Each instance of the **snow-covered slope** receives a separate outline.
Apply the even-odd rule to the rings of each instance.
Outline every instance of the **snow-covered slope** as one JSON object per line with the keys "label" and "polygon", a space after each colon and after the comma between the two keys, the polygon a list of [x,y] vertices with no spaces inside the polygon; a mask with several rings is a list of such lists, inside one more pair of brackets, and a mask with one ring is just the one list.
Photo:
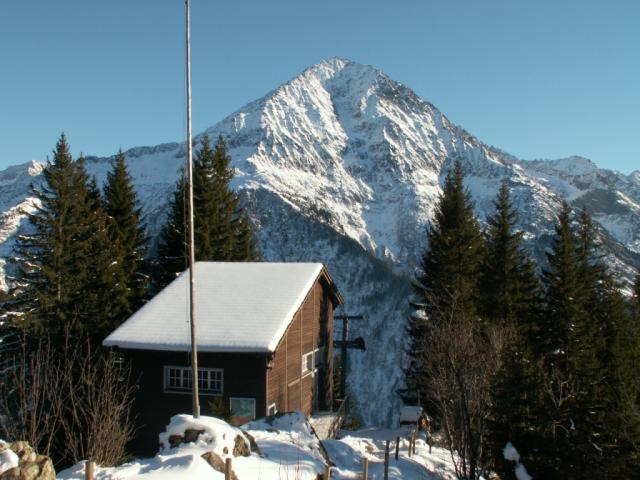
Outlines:
{"label": "snow-covered slope", "polygon": [[[439,110],[377,69],[336,57],[319,63],[262,98],[242,108],[206,131],[212,137],[225,135],[236,172],[234,187],[241,193],[260,232],[260,246],[267,260],[326,262],[346,300],[345,312],[366,314],[367,322],[353,322],[354,334],[365,336],[367,351],[352,353],[350,386],[360,413],[367,424],[389,421],[397,414],[397,390],[402,384],[403,329],[408,312],[409,281],[424,246],[425,230],[447,170],[454,158],[461,158],[480,218],[492,211],[492,202],[502,180],[510,182],[527,242],[540,259],[548,243],[556,213],[563,199],[588,208],[602,229],[611,265],[628,279],[633,265],[640,265],[640,171],[627,175],[598,168],[589,160],[577,157],[551,161],[524,161],[487,145],[447,119]],[[185,144],[169,143],[154,147],[134,148],[125,153],[146,212],[150,233],[158,233],[177,174],[184,163]],[[21,218],[17,206],[29,204],[28,182],[38,179],[38,164],[31,163],[0,172],[0,246],[0,257],[9,255],[14,234]],[[87,158],[88,169],[102,182],[110,166],[110,158]]]}

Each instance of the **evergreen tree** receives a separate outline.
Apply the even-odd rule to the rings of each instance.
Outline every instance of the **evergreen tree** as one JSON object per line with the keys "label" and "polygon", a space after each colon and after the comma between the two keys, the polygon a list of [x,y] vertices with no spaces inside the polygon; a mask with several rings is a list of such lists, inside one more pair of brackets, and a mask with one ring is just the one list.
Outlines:
{"label": "evergreen tree", "polygon": [[507,183],[502,183],[495,203],[496,213],[488,218],[482,271],[481,292],[481,312],[484,318],[501,326],[512,326],[528,336],[532,333],[540,307],[540,290],[533,263],[522,246],[522,232],[515,230],[517,214],[511,202]]}
{"label": "evergreen tree", "polygon": [[142,221],[142,211],[127,168],[124,153],[120,150],[117,154],[111,170],[108,174],[104,188],[104,210],[111,219],[109,233],[110,238],[117,251],[120,281],[124,287],[124,297],[122,301],[123,319],[138,308],[147,292],[148,284],[147,276],[142,273],[144,260],[147,250],[147,238]]}
{"label": "evergreen tree", "polygon": [[92,188],[84,168],[84,160],[73,161],[64,133],[57,143],[53,159],[43,171],[44,182],[41,188],[33,188],[36,199],[35,212],[27,214],[33,228],[31,232],[18,238],[16,262],[18,272],[13,293],[16,300],[14,306],[21,326],[36,334],[47,334],[55,338],[88,335],[98,344],[108,331],[112,308],[108,300],[110,290],[114,285],[114,269],[110,259],[110,245],[106,235],[106,218]]}
{"label": "evergreen tree", "polygon": [[505,338],[500,369],[494,380],[492,395],[493,399],[493,412],[489,427],[490,431],[489,442],[496,469],[503,478],[513,477],[513,463],[504,460],[502,450],[508,441],[516,445],[525,463],[534,455],[539,443],[531,424],[539,397],[540,384],[539,367],[531,348],[531,342],[534,338],[540,311],[540,289],[533,265],[522,245],[522,233],[515,230],[517,215],[511,201],[507,184],[503,183],[494,204],[497,212],[488,218],[481,280],[481,311],[485,319],[501,327]]}
{"label": "evergreen tree", "polygon": [[243,261],[259,261],[261,258],[256,242],[256,235],[253,227],[245,210],[239,209],[237,216],[237,220],[234,226],[234,258]]}
{"label": "evergreen tree", "polygon": [[171,200],[169,204],[169,212],[167,220],[161,232],[155,269],[153,274],[154,280],[154,289],[159,290],[175,279],[178,274],[186,269],[188,265],[187,256],[188,249],[187,222],[188,215],[187,208],[187,179],[183,171],[179,178]]}
{"label": "evergreen tree", "polygon": [[551,252],[547,254],[549,268],[543,272],[544,282],[546,286],[545,313],[538,346],[551,363],[561,365],[564,369],[573,352],[571,330],[574,325],[580,324],[585,320],[584,301],[584,290],[580,282],[576,251],[576,235],[572,225],[571,210],[567,203],[563,203],[557,224]]}
{"label": "evergreen tree", "polygon": [[407,389],[433,412],[434,406],[429,404],[429,393],[425,386],[425,378],[431,373],[424,370],[424,356],[428,355],[429,335],[428,325],[456,315],[473,318],[478,310],[478,276],[481,263],[482,237],[473,211],[474,205],[469,192],[464,186],[464,175],[460,161],[456,161],[453,168],[448,172],[442,193],[439,198],[432,223],[427,232],[428,247],[423,256],[421,273],[415,281],[417,301],[412,304],[416,311],[408,321],[407,331],[410,341],[408,353],[410,363],[405,370]]}
{"label": "evergreen tree", "polygon": [[447,315],[454,303],[462,310],[471,314],[477,313],[478,293],[478,278],[482,249],[482,237],[474,213],[474,204],[468,191],[464,186],[464,175],[460,161],[456,161],[453,168],[446,177],[444,187],[434,214],[434,219],[427,234],[428,248],[422,258],[422,275],[418,278],[419,288],[418,292],[425,301],[426,311],[433,319],[440,314]]}
{"label": "evergreen tree", "polygon": [[636,275],[636,277],[633,289],[633,297],[635,301],[636,308],[640,311],[640,269],[639,269]]}
{"label": "evergreen tree", "polygon": [[[197,261],[254,261],[259,259],[252,227],[245,211],[241,206],[238,196],[230,187],[230,183],[233,178],[233,171],[230,166],[230,158],[223,138],[220,136],[215,147],[211,149],[208,137],[204,135],[194,161],[193,181],[194,201],[194,227],[195,255]],[[186,196],[186,180],[183,174],[177,183],[167,222],[161,234],[158,263],[160,267],[156,277],[156,283],[160,286],[164,286],[186,268],[187,246],[186,217],[187,213]]]}
{"label": "evergreen tree", "polygon": [[533,425],[547,425],[539,432],[544,440],[541,454],[532,469],[534,474],[546,478],[560,478],[570,476],[585,477],[591,475],[604,478],[610,475],[625,479],[637,458],[637,440],[638,418],[625,400],[638,383],[633,357],[635,337],[619,289],[599,258],[597,236],[593,223],[586,212],[580,213],[577,230],[572,227],[569,207],[565,204],[559,218],[552,252],[548,255],[550,268],[544,275],[547,284],[545,322],[541,331],[541,358],[544,363],[546,409],[540,410]]}

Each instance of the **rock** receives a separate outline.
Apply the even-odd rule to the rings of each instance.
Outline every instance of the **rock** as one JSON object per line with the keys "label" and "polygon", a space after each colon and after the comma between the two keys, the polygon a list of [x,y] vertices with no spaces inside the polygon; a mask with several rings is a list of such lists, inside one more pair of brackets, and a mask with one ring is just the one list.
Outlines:
{"label": "rock", "polygon": [[21,470],[21,480],[33,480],[41,478],[40,475],[40,468],[36,463],[30,463],[26,465],[19,467]]}
{"label": "rock", "polygon": [[11,443],[7,446],[16,453],[20,458],[26,454],[33,452],[33,448],[27,442],[23,441],[18,441]]}
{"label": "rock", "polygon": [[26,442],[22,441],[18,441],[4,446],[5,449],[9,447],[18,457],[18,466],[6,471],[0,475],[0,480],[55,480],[55,470],[52,462],[50,458],[44,455],[37,454],[31,446]]}
{"label": "rock", "polygon": [[37,454],[32,450],[34,449],[29,448],[29,450],[26,450],[22,452],[22,456],[18,451],[18,456],[21,457],[20,460],[20,466],[28,464],[31,464],[36,463],[37,459]]}
{"label": "rock", "polygon": [[258,446],[253,436],[246,432],[244,432],[245,437],[249,440],[250,450],[251,452],[256,453],[261,456],[263,456],[262,455]]}
{"label": "rock", "polygon": [[206,430],[187,429],[186,431],[185,429],[184,439],[184,443],[189,443],[197,441],[199,435],[204,433],[205,431]]}
{"label": "rock", "polygon": [[40,474],[38,478],[40,480],[50,479],[55,479],[56,475],[52,462],[47,456],[45,462],[40,464]]}
{"label": "rock", "polygon": [[242,435],[237,435],[234,440],[235,442],[233,450],[233,456],[237,457],[238,456],[242,456],[246,457],[250,456],[251,452],[250,447],[246,439]]}
{"label": "rock", "polygon": [[15,467],[11,469],[6,471],[2,474],[0,474],[0,479],[5,480],[21,479],[20,478],[21,471],[20,467]]}
{"label": "rock", "polygon": [[[202,457],[213,469],[224,474],[225,468],[225,462],[220,456],[213,452],[208,452],[200,456]],[[233,470],[231,472],[231,480],[238,480],[238,478]]]}
{"label": "rock", "polygon": [[174,448],[178,447],[181,443],[183,443],[184,438],[180,435],[173,435],[169,436],[169,443],[170,448]]}

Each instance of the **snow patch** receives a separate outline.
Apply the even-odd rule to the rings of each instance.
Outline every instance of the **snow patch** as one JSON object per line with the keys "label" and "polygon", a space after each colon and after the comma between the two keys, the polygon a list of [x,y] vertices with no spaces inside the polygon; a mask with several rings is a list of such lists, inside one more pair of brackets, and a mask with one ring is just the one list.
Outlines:
{"label": "snow patch", "polygon": [[204,453],[212,451],[222,457],[230,455],[233,451],[237,437],[243,439],[248,450],[250,447],[249,442],[242,431],[238,428],[232,426],[220,419],[214,417],[202,416],[196,419],[192,415],[180,414],[172,417],[164,432],[159,435],[159,442],[162,447],[161,452],[173,450],[180,450],[184,451],[184,447],[179,447],[176,449],[170,449],[170,436],[184,436],[187,430],[204,431],[198,437],[196,441],[188,445],[190,449],[200,450]]}
{"label": "snow patch", "polygon": [[16,453],[7,447],[6,443],[0,440],[0,475],[9,470],[18,466],[19,462],[19,458]]}

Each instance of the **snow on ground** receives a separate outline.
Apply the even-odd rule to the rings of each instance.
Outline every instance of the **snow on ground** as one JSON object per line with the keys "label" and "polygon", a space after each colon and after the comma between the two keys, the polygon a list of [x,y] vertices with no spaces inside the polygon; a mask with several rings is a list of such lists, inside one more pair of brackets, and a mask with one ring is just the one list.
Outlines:
{"label": "snow on ground", "polygon": [[[362,462],[365,457],[369,460],[369,478],[373,480],[382,479],[384,472],[384,459],[386,440],[390,440],[390,454],[389,479],[424,480],[454,479],[456,478],[449,450],[433,446],[431,454],[423,433],[416,441],[416,453],[410,457],[408,456],[409,436],[410,427],[406,426],[396,429],[365,429],[357,431],[341,431],[338,440],[326,440],[323,444],[335,466],[332,478],[340,480],[361,479]],[[399,459],[395,461],[395,446],[397,437],[400,437]]]}
{"label": "snow on ground", "polygon": [[[213,450],[224,459],[232,449],[237,435],[245,432],[253,437],[260,451],[247,457],[233,457],[233,469],[239,480],[316,480],[318,474],[323,472],[328,458],[334,466],[331,479],[340,480],[361,479],[364,457],[369,460],[369,476],[371,480],[382,479],[385,444],[387,439],[391,440],[389,479],[422,480],[455,479],[449,451],[434,446],[431,454],[423,436],[416,441],[416,454],[408,458],[408,427],[387,430],[367,429],[356,431],[341,431],[341,439],[320,441],[304,416],[296,412],[258,420],[247,424],[239,429],[215,418],[203,417],[196,419],[186,414],[173,417],[165,433],[160,435],[160,440],[167,442],[170,435],[183,435],[186,429],[196,429],[205,431],[198,441],[175,448],[165,448],[153,458],[138,459],[117,467],[107,468],[95,467],[94,474],[95,480],[167,480],[171,479],[210,480],[223,479],[225,475],[213,469],[200,455]],[[85,466],[82,462],[58,474],[58,480],[84,480]],[[401,436],[399,460],[394,459],[395,438]]]}
{"label": "snow on ground", "polygon": [[8,470],[18,466],[18,462],[19,458],[12,450],[7,447],[4,441],[0,440],[0,475]]}

